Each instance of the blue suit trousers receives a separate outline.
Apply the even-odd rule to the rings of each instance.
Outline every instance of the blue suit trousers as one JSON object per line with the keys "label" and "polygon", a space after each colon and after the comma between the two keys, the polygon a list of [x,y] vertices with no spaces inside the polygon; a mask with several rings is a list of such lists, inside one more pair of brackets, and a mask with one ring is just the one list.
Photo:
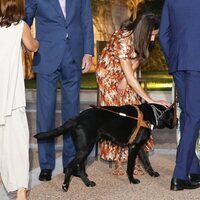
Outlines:
{"label": "blue suit trousers", "polygon": [[[80,87],[81,69],[77,65],[72,57],[71,50],[68,41],[66,41],[66,49],[62,60],[59,66],[55,72],[48,74],[42,74],[38,73],[37,76],[37,132],[43,132],[48,131],[55,128],[56,104],[57,89],[58,81],[60,81],[61,87],[61,100],[62,124],[70,118],[75,116],[79,114],[80,110],[80,100],[79,102]],[[39,141],[38,140],[39,161],[41,169],[49,169],[53,170],[55,167],[55,139]],[[70,134],[68,134],[63,136],[63,167],[66,167],[69,163],[75,156],[75,148]]]}
{"label": "blue suit trousers", "polygon": [[177,71],[173,73],[173,75],[178,94],[179,101],[181,110],[180,123],[181,138],[177,150],[176,163],[173,176],[180,179],[184,179],[184,180],[188,179],[188,175],[191,173],[195,173],[200,174],[200,168],[199,161],[195,153],[196,141],[197,140],[200,126],[200,89],[197,87],[200,87],[200,72],[196,71]]}

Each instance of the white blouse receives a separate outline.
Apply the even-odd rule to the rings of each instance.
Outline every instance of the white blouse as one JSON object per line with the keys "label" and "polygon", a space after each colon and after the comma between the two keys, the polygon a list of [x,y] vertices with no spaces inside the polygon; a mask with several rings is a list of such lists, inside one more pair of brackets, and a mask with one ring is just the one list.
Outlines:
{"label": "white blouse", "polygon": [[24,24],[23,20],[18,25],[12,25],[8,28],[4,27],[0,27],[0,125],[4,125],[6,121],[6,116],[12,115],[12,110],[22,107],[25,107],[26,104],[25,99],[25,93],[24,80],[22,62],[22,49],[21,45],[22,35]]}

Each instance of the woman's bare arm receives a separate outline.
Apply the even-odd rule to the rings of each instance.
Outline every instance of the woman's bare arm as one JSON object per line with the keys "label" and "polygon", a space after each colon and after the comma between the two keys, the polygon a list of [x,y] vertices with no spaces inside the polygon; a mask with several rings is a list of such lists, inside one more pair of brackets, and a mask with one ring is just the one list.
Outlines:
{"label": "woman's bare arm", "polygon": [[28,25],[24,22],[24,27],[22,36],[22,40],[23,44],[28,51],[35,52],[38,50],[39,46],[39,42],[35,39],[33,37],[30,29]]}
{"label": "woman's bare arm", "polygon": [[120,59],[120,63],[121,65],[126,78],[127,82],[139,96],[149,103],[154,103],[161,104],[165,106],[170,106],[170,104],[166,102],[161,100],[162,101],[156,101],[150,98],[150,97],[141,86],[134,74],[135,74],[136,71],[139,65],[139,61],[136,59],[132,62],[128,59]]}

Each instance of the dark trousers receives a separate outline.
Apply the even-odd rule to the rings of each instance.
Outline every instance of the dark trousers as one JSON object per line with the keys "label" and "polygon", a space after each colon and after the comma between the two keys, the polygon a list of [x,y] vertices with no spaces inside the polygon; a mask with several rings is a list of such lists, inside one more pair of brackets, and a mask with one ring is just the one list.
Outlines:
{"label": "dark trousers", "polygon": [[200,84],[200,72],[196,71],[176,71],[173,75],[178,94],[179,101],[181,110],[180,123],[181,138],[177,150],[176,163],[173,176],[180,179],[188,179],[188,175],[191,173],[196,173],[200,174],[200,170],[199,161],[195,153],[196,141],[197,140],[200,126],[200,88],[199,90]]}

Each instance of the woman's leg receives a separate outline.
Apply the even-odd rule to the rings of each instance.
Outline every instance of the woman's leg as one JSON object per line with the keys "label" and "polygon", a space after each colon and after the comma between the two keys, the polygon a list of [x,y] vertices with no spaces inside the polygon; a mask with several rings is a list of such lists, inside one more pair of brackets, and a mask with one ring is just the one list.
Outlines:
{"label": "woman's leg", "polygon": [[0,138],[1,150],[0,171],[2,180],[5,187],[8,192],[16,191],[19,189],[18,193],[17,191],[18,198],[25,199],[25,188],[28,189],[29,173],[29,132],[27,120],[25,110],[25,108],[20,108],[13,111],[11,116],[6,117],[6,124],[0,127],[0,133],[1,137]]}

